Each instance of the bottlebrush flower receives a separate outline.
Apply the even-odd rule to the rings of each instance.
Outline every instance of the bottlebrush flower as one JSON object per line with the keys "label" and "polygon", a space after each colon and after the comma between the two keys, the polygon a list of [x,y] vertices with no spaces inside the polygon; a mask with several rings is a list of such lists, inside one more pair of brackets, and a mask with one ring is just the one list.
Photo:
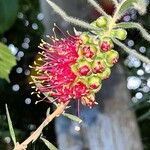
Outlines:
{"label": "bottlebrush flower", "polygon": [[[113,64],[117,62],[118,58],[118,53],[115,51],[110,49],[111,47],[110,45],[109,47],[110,51],[106,52],[105,51],[101,52],[101,48],[99,47],[99,43],[101,43],[98,38],[95,43],[89,43],[87,37],[85,41],[85,36],[81,35],[77,36],[70,36],[66,38],[62,39],[52,39],[53,43],[51,44],[47,43],[43,41],[42,42],[39,47],[44,51],[41,53],[41,59],[43,63],[42,65],[35,66],[35,70],[37,71],[37,75],[32,77],[37,86],[36,90],[42,93],[46,93],[55,99],[59,103],[63,102],[64,103],[74,99],[82,100],[80,101],[85,105],[91,107],[95,104],[97,104],[95,101],[95,93],[99,91],[101,87],[101,81],[109,77],[110,73],[110,69],[109,68],[113,66]],[[94,38],[88,35],[89,39]]]}
{"label": "bottlebrush flower", "polygon": [[72,99],[72,98],[77,99],[81,98],[82,95],[86,95],[87,91],[87,87],[83,83],[75,81],[77,77],[77,75],[72,71],[71,66],[76,63],[77,60],[79,56],[78,55],[78,48],[81,44],[81,40],[78,36],[72,37],[71,36],[68,38],[59,40],[53,39],[53,44],[51,45],[45,42],[44,42],[40,44],[40,48],[43,49],[42,56],[42,61],[45,62],[41,67],[37,66],[36,69],[39,73],[36,77],[36,82],[42,83],[40,87],[37,87],[39,91],[43,93],[47,92],[58,100],[58,102],[66,102]]}

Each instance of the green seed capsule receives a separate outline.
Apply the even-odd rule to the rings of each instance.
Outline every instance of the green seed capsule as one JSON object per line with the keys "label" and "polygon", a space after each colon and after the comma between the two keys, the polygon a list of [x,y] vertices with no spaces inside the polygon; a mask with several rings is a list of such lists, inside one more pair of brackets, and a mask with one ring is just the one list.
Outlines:
{"label": "green seed capsule", "polygon": [[96,25],[101,28],[104,27],[106,27],[107,23],[107,18],[104,16],[99,17],[96,21]]}

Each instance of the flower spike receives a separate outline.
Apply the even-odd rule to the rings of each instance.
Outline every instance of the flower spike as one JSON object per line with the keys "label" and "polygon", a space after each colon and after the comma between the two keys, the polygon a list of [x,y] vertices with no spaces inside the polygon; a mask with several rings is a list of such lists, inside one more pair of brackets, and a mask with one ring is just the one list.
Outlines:
{"label": "flower spike", "polygon": [[60,7],[50,0],[47,0],[48,4],[53,8],[55,12],[59,14],[62,18],[68,22],[72,23],[73,24],[84,28],[90,30],[100,30],[97,28],[93,27],[88,23],[79,19],[74,18],[67,15]]}
{"label": "flower spike", "polygon": [[64,103],[69,102],[74,99],[79,100],[85,105],[91,107],[96,104],[95,99],[95,94],[100,90],[102,85],[101,82],[109,77],[110,73],[110,69],[118,60],[118,54],[115,50],[111,50],[113,46],[110,39],[106,38],[101,40],[88,33],[82,33],[76,36],[70,35],[62,39],[53,39],[53,44],[49,44],[42,40],[40,47],[43,51],[42,53],[43,55],[39,60],[43,59],[43,64],[33,67],[37,73],[35,76],[31,76],[36,86],[36,91],[44,94],[48,98],[50,102],[53,102],[53,99],[59,103]]}

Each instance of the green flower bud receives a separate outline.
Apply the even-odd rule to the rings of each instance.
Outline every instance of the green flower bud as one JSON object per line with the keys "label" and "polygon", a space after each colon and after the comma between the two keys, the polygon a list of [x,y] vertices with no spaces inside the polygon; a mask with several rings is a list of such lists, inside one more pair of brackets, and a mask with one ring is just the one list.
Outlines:
{"label": "green flower bud", "polygon": [[88,43],[88,42],[90,38],[90,37],[87,33],[83,33],[82,35],[81,33],[81,39],[82,39],[84,43]]}
{"label": "green flower bud", "polygon": [[112,67],[114,64],[118,62],[119,56],[118,52],[114,50],[112,50],[108,51],[106,54],[105,52],[106,56],[106,63],[108,67]]}
{"label": "green flower bud", "polygon": [[105,57],[105,53],[101,52],[102,51],[97,51],[97,55],[96,56],[100,59],[104,59]]}
{"label": "green flower bud", "polygon": [[114,37],[119,39],[120,40],[125,40],[127,36],[127,31],[124,29],[116,29],[112,31],[112,36],[114,36]]}
{"label": "green flower bud", "polygon": [[96,27],[97,27],[96,22],[97,21],[92,21],[94,22],[90,23],[91,26]]}
{"label": "green flower bud", "polygon": [[97,57],[92,64],[92,72],[96,74],[99,73],[103,72],[105,69],[106,68],[105,61],[100,58]]}
{"label": "green flower bud", "polygon": [[88,80],[89,87],[94,90],[94,89],[98,89],[100,87],[101,83],[101,81],[99,77],[97,76],[90,76]]}
{"label": "green flower bud", "polygon": [[101,28],[102,27],[106,27],[107,23],[107,18],[104,16],[99,17],[96,21],[96,25]]}
{"label": "green flower bud", "polygon": [[109,78],[109,77],[111,73],[111,72],[110,68],[107,67],[103,72],[98,74],[98,76],[101,80],[105,80],[105,79]]}

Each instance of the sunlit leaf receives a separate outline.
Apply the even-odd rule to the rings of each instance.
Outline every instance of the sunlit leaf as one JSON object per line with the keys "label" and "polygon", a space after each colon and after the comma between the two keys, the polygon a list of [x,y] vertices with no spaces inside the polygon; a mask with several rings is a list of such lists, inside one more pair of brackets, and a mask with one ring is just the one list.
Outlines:
{"label": "sunlit leaf", "polygon": [[18,0],[0,0],[0,34],[4,33],[6,31],[12,26],[14,22],[17,17],[18,7]]}
{"label": "sunlit leaf", "polygon": [[58,150],[54,145],[44,138],[40,137],[42,138],[40,138],[50,150]]}
{"label": "sunlit leaf", "polygon": [[16,138],[15,134],[12,123],[9,112],[7,105],[8,104],[5,105],[6,111],[7,119],[10,133],[12,140],[14,144],[15,146],[16,144]]}
{"label": "sunlit leaf", "polygon": [[2,43],[0,43],[0,78],[7,79],[5,80],[9,81],[9,74],[12,68],[12,67],[16,65],[16,60],[14,55],[12,55],[8,47]]}
{"label": "sunlit leaf", "polygon": [[68,113],[63,113],[63,117],[64,116],[74,121],[81,123],[83,121],[78,117]]}

